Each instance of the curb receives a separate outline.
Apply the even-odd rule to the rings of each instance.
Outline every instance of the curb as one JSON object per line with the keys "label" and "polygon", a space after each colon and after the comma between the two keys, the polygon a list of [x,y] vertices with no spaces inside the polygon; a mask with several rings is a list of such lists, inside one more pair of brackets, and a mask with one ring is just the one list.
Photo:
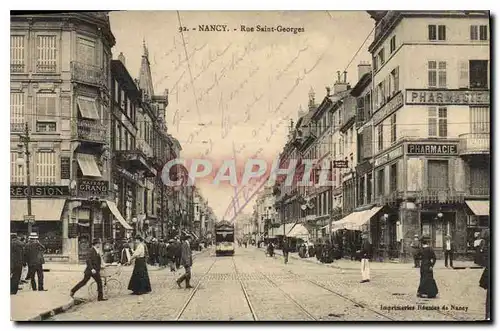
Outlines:
{"label": "curb", "polygon": [[23,321],[15,321],[18,322],[29,322],[42,321],[61,313],[69,309],[74,306],[75,302],[75,301],[72,297],[69,302],[60,306],[41,313],[36,316]]}

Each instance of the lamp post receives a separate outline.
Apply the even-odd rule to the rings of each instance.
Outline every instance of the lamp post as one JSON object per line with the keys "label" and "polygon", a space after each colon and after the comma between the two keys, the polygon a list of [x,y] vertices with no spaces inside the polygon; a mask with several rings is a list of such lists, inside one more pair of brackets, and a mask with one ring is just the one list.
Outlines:
{"label": "lamp post", "polygon": [[[21,169],[25,164],[26,168],[27,192],[27,208],[28,216],[27,214],[28,228],[28,236],[32,231],[32,225],[34,222],[34,215],[32,215],[31,192],[30,164],[30,154],[29,148],[30,138],[28,124],[27,122],[25,123],[24,134],[19,134],[20,141],[23,143],[18,145],[20,148],[24,147],[25,160],[20,156],[16,159],[16,163]],[[22,152],[18,153],[21,155]]]}

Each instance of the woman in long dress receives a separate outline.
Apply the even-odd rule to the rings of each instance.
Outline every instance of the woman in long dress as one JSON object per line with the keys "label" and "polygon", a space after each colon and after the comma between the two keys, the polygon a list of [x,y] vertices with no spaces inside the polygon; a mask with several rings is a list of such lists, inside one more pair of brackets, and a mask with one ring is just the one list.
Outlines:
{"label": "woman in long dress", "polygon": [[144,242],[141,236],[137,235],[135,239],[136,239],[136,248],[130,260],[130,264],[135,261],[133,272],[129,282],[128,289],[132,291],[134,295],[140,295],[151,292],[151,286],[146,263],[147,254]]}
{"label": "woman in long dress", "polygon": [[430,238],[424,237],[422,240],[422,250],[421,254],[420,275],[420,283],[417,292],[417,296],[420,297],[434,298],[438,295],[438,290],[437,285],[433,276],[433,268],[436,262],[436,256],[433,250],[429,245]]}

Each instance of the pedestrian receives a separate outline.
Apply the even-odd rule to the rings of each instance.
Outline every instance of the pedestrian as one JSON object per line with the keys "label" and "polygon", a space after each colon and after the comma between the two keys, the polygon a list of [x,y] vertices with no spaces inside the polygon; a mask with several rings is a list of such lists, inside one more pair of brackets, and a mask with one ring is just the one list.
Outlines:
{"label": "pedestrian", "polygon": [[11,295],[16,295],[19,289],[19,284],[21,276],[23,265],[25,264],[24,259],[23,250],[23,246],[18,237],[16,233],[11,233],[11,240],[10,273],[10,291]]}
{"label": "pedestrian", "polygon": [[175,258],[176,270],[179,270],[181,265],[181,252],[182,254],[181,246],[181,242],[179,237],[176,237],[175,246]]}
{"label": "pedestrian", "polygon": [[454,244],[450,235],[448,233],[445,238],[444,248],[445,248],[444,254],[445,258],[445,267],[448,267],[448,258],[449,260],[449,264],[452,269],[453,267],[453,260]]}
{"label": "pedestrian", "polygon": [[132,294],[136,295],[140,295],[151,292],[151,286],[146,262],[147,256],[147,249],[143,239],[140,235],[135,236],[136,242],[136,248],[131,258],[130,264],[135,261],[134,268],[129,282],[128,289],[132,291]]}
{"label": "pedestrian", "polygon": [[290,247],[288,241],[289,240],[285,237],[284,236],[282,248],[283,252],[284,262],[286,264],[288,263]]}
{"label": "pedestrian", "polygon": [[473,245],[474,245],[475,254],[474,259],[474,263],[478,265],[483,265],[483,261],[481,261],[484,255],[484,252],[485,240],[480,237],[480,232],[475,232],[474,236],[475,238]]}
{"label": "pedestrian", "polygon": [[414,267],[416,268],[420,267],[420,257],[421,247],[419,238],[418,234],[415,234],[410,246],[412,250],[412,252],[414,263]]}
{"label": "pedestrian", "polygon": [[128,242],[125,242],[121,251],[120,262],[123,265],[127,264],[130,262],[131,256],[131,250],[130,246]]}
{"label": "pedestrian", "polygon": [[159,264],[161,268],[166,268],[167,262],[167,242],[166,244],[163,238],[160,238],[158,246],[158,256]]}
{"label": "pedestrian", "polygon": [[362,236],[362,244],[360,252],[361,264],[361,272],[362,278],[361,283],[371,282],[370,281],[370,264],[369,262],[372,257],[372,246],[368,238],[368,235],[364,234]]}
{"label": "pedestrian", "polygon": [[98,297],[98,301],[104,301],[108,300],[103,296],[103,289],[102,280],[100,275],[102,262],[101,255],[101,244],[98,238],[92,241],[92,246],[89,250],[87,254],[86,264],[86,268],[84,271],[84,278],[77,284],[72,288],[70,292],[70,296],[73,297],[77,291],[87,284],[91,277],[93,278],[97,285]]}
{"label": "pedestrian", "polygon": [[[20,281],[21,284],[23,284],[27,283],[28,267],[27,263],[24,263],[23,266]],[[20,240],[23,246],[23,258],[24,256],[24,252],[26,245],[26,238],[25,236],[21,236]]]}
{"label": "pedestrian", "polygon": [[176,253],[177,245],[176,247],[176,242],[174,239],[170,239],[169,242],[168,246],[166,248],[166,260],[171,272],[175,273],[176,269],[175,267]]}
{"label": "pedestrian", "polygon": [[417,292],[417,297],[435,298],[438,294],[438,290],[437,285],[433,276],[433,268],[436,262],[436,257],[435,253],[429,244],[431,238],[423,237],[421,241],[422,245],[422,255],[420,266],[420,281],[419,286]]}
{"label": "pedestrian", "polygon": [[37,284],[35,280],[35,272],[38,280],[38,291],[47,291],[44,288],[44,281],[43,264],[45,263],[44,258],[44,254],[45,248],[38,240],[38,234],[33,232],[29,237],[29,243],[25,247],[24,254],[26,262],[28,266],[28,277],[31,281],[31,286],[33,291],[37,291]]}
{"label": "pedestrian", "polygon": [[193,261],[192,257],[192,253],[190,245],[190,236],[185,236],[181,246],[181,263],[185,270],[185,272],[176,282],[180,289],[182,288],[181,284],[185,279],[186,285],[186,289],[192,288],[190,283],[191,277],[191,269]]}
{"label": "pedestrian", "polygon": [[490,237],[490,233],[487,229],[482,232],[482,238],[484,242],[483,247],[483,252],[484,256],[480,260],[483,266],[485,267],[481,276],[479,283],[480,287],[486,290],[485,311],[485,319],[488,320],[490,319],[490,299],[491,301],[490,292]]}

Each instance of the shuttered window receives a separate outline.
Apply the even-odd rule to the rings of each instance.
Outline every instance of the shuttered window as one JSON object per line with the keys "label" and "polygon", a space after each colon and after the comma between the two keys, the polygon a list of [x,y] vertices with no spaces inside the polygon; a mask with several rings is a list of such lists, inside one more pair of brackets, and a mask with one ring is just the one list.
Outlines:
{"label": "shuttered window", "polygon": [[437,108],[435,107],[429,107],[428,112],[428,133],[429,137],[447,137],[447,107],[441,107]]}
{"label": "shuttered window", "polygon": [[14,35],[10,37],[10,54],[11,72],[25,72],[25,37],[21,35]]}
{"label": "shuttered window", "polygon": [[395,142],[397,137],[396,117],[396,114],[393,114],[390,119],[391,135],[391,144]]}
{"label": "shuttered window", "polygon": [[24,158],[24,154],[16,152],[11,151],[10,155],[11,159],[11,177],[10,179],[11,185],[23,185],[25,184],[26,174],[26,166],[24,165],[20,168],[16,163],[16,161],[19,157]]}
{"label": "shuttered window", "polygon": [[447,84],[446,65],[446,61],[428,61],[428,88],[446,88]]}
{"label": "shuttered window", "polygon": [[448,161],[444,160],[428,160],[428,188],[432,190],[443,190],[448,189]]}
{"label": "shuttered window", "polygon": [[384,143],[383,138],[384,140],[383,133],[383,123],[380,123],[377,129],[377,137],[378,147],[378,151],[382,151],[384,147]]}
{"label": "shuttered window", "polygon": [[490,111],[489,107],[470,107],[470,117],[471,129],[471,133],[490,133]]}
{"label": "shuttered window", "polygon": [[52,185],[56,183],[56,161],[57,163],[56,153],[52,151],[39,151],[35,153],[36,157],[36,164],[35,162],[36,170],[36,176],[35,180],[36,184]]}
{"label": "shuttered window", "polygon": [[42,73],[47,73],[56,72],[57,64],[57,55],[56,40],[56,36],[41,36],[41,35],[37,37],[37,45],[36,43],[37,51],[37,62],[36,68],[37,72]]}
{"label": "shuttered window", "polygon": [[56,131],[57,116],[56,101],[56,94],[43,93],[37,95],[36,115],[37,127],[37,132],[51,132]]}
{"label": "shuttered window", "polygon": [[24,93],[16,93],[10,93],[10,114],[11,132],[22,132],[24,128],[25,116],[25,102]]}
{"label": "shuttered window", "polygon": [[86,38],[78,37],[78,45],[77,58],[78,62],[89,65],[95,65],[96,63],[96,48],[95,41]]}

